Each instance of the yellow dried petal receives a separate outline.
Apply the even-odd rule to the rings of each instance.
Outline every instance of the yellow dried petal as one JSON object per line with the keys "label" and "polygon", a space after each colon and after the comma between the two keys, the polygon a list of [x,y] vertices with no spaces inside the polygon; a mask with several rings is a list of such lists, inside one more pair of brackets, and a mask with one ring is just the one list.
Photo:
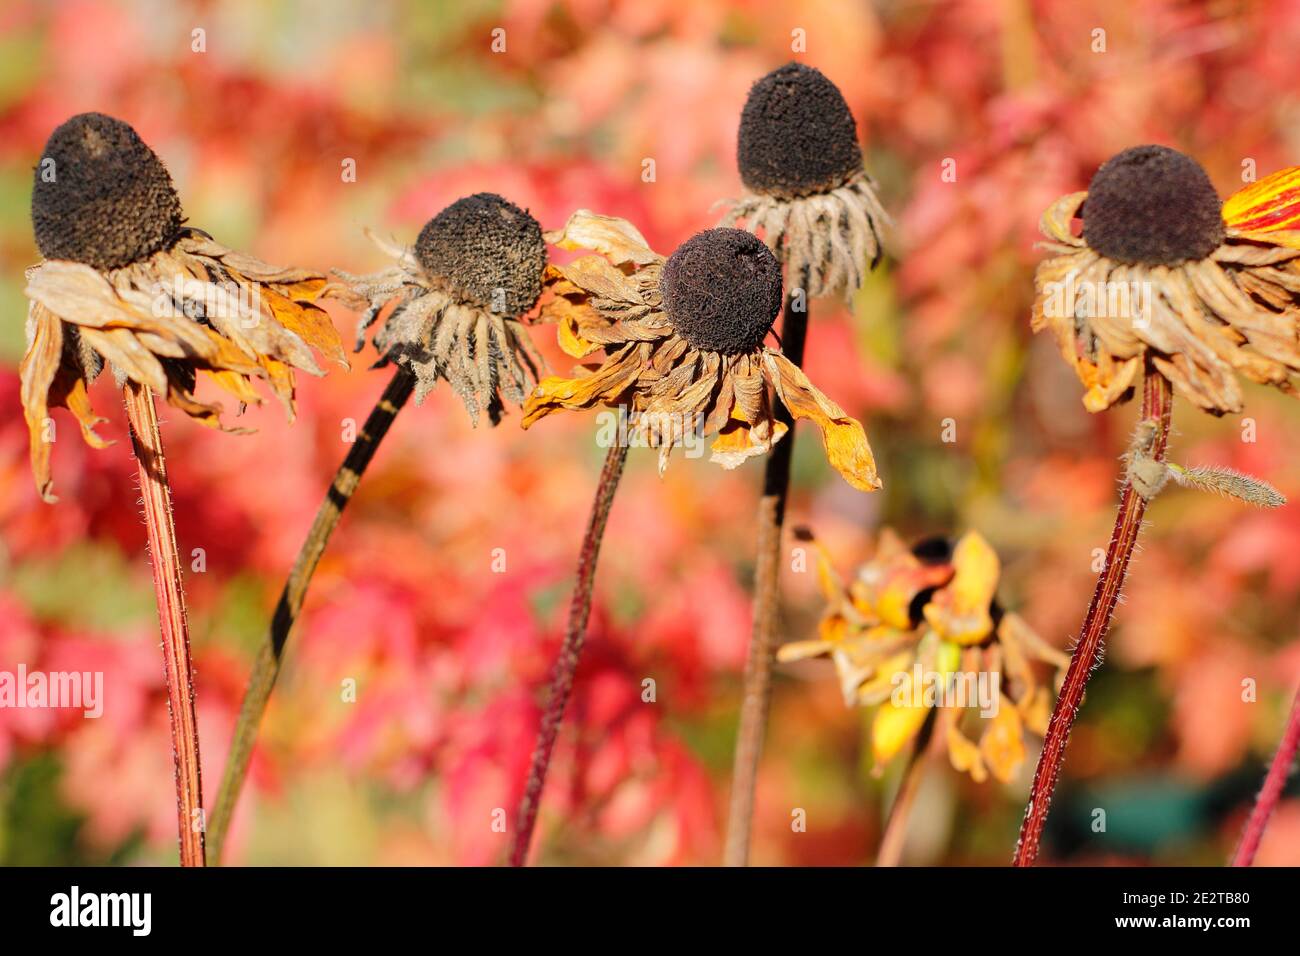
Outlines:
{"label": "yellow dried petal", "polygon": [[43,500],[51,503],[57,500],[52,493],[52,479],[50,471],[50,440],[53,436],[47,434],[48,404],[49,390],[59,369],[63,341],[62,328],[58,318],[46,309],[34,303],[29,310],[28,328],[29,346],[19,367],[21,384],[20,393],[25,419],[29,429],[29,450],[31,466],[37,489]]}
{"label": "yellow dried petal", "polygon": [[996,715],[988,722],[980,741],[980,751],[994,777],[1004,783],[1009,782],[1026,757],[1021,717],[1014,704],[1003,695],[1000,699]]}
{"label": "yellow dried petal", "polygon": [[601,253],[615,263],[643,265],[657,261],[661,258],[651,250],[641,233],[628,220],[596,214],[584,208],[574,212],[561,230],[547,232],[544,237],[547,242],[565,249],[586,249]]}
{"label": "yellow dried petal", "polygon": [[267,373],[268,379],[272,389],[284,408],[288,421],[293,422],[296,416],[296,410],[294,400],[295,387],[292,369],[288,365],[267,356],[263,356],[261,362]]}
{"label": "yellow dried petal", "polygon": [[288,330],[295,333],[310,346],[346,368],[350,367],[340,338],[327,313],[318,307],[304,302],[297,302],[278,293],[269,287],[261,287],[260,294],[270,307],[275,319]]}
{"label": "yellow dried petal", "polygon": [[821,656],[830,652],[833,644],[829,641],[822,639],[790,642],[782,645],[777,651],[777,661],[784,663],[788,663]]}
{"label": "yellow dried petal", "polygon": [[873,455],[862,426],[815,388],[803,372],[780,353],[768,351],[763,354],[775,391],[795,419],[811,419],[821,429],[823,442],[829,463],[854,487],[864,491],[877,490],[882,486],[877,474]]}
{"label": "yellow dried petal", "polygon": [[[582,291],[583,295],[593,295],[603,299],[640,305],[641,298],[635,282],[608,260],[598,255],[589,255],[581,257],[566,265],[559,267],[566,280]],[[598,318],[602,323],[608,320]]]}
{"label": "yellow dried petal", "polygon": [[875,626],[851,636],[837,646],[845,664],[850,664],[857,677],[854,688],[858,693],[858,702],[864,706],[881,701],[891,695],[895,686],[902,677],[910,680],[911,670],[916,660],[915,648],[910,640],[898,640],[905,635],[891,628]]}
{"label": "yellow dried petal", "polygon": [[883,623],[905,630],[911,626],[910,604],[917,591],[912,585],[911,576],[891,575],[883,586],[876,592],[873,609]]}
{"label": "yellow dried petal", "polygon": [[954,575],[950,584],[938,592],[924,610],[926,620],[944,638],[962,645],[972,645],[982,642],[992,630],[993,624],[989,611],[998,583],[1000,564],[996,553],[983,537],[975,532],[967,532],[956,545],[953,557]]}
{"label": "yellow dried petal", "polygon": [[[890,699],[881,704],[872,726],[872,744],[873,756],[877,764],[888,762],[920,731],[930,709],[922,705],[912,706],[898,706]],[[914,700],[921,695],[912,688],[913,674],[908,670],[898,690],[899,695],[906,695],[905,699]]]}
{"label": "yellow dried petal", "polygon": [[98,416],[94,413],[89,400],[86,380],[78,373],[74,373],[65,366],[61,369],[50,391],[50,405],[66,407],[78,421],[84,441],[93,448],[102,449],[110,446],[114,442],[102,438],[94,430],[96,425],[106,421],[103,417]]}
{"label": "yellow dried petal", "polygon": [[246,376],[229,370],[215,370],[207,373],[217,385],[234,396],[242,403],[252,405],[259,404],[263,401]]}
{"label": "yellow dried petal", "polygon": [[980,749],[959,730],[954,722],[949,725],[946,736],[947,747],[950,763],[956,771],[968,773],[977,784],[987,781],[988,775]]}
{"label": "yellow dried petal", "polygon": [[1017,707],[1026,728],[1040,737],[1045,737],[1050,718],[1051,704],[1051,695],[1048,687],[1037,687],[1029,694],[1022,698]]}
{"label": "yellow dried petal", "polygon": [[641,371],[635,347],[629,346],[607,359],[602,366],[591,374],[572,379],[552,376],[542,380],[524,405],[521,426],[526,429],[538,420],[560,409],[582,409],[600,403],[613,404],[634,382]]}

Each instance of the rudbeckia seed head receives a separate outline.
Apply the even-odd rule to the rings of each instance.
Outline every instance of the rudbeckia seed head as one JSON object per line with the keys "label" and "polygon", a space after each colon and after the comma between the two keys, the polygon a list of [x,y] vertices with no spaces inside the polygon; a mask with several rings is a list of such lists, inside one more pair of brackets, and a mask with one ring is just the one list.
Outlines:
{"label": "rudbeckia seed head", "polygon": [[745,186],[753,192],[791,199],[833,190],[863,168],[855,121],[839,89],[817,69],[791,62],[767,74],[753,85],[741,115],[737,154],[739,171]]}
{"label": "rudbeckia seed head", "polygon": [[662,305],[676,332],[695,348],[731,355],[759,349],[782,306],[782,283],[780,263],[762,242],[747,231],[731,228],[716,228],[702,231],[680,245],[664,265],[661,280]]}
{"label": "rudbeckia seed head", "polygon": [[1126,149],[1103,164],[1092,178],[1081,214],[1084,240],[1093,251],[1118,262],[1168,266],[1206,257],[1222,242],[1224,235],[1220,200],[1205,171],[1195,160],[1173,149],[1153,144]]}
{"label": "rudbeckia seed head", "polygon": [[528,212],[494,193],[479,193],[460,199],[445,208],[426,224],[419,235],[415,249],[417,259],[430,277],[444,284],[457,296],[487,310],[515,319],[529,310],[539,297],[547,255],[540,225]]}
{"label": "rudbeckia seed head", "polygon": [[100,113],[82,113],[69,119],[52,131],[35,172],[31,208],[36,243],[44,258],[77,261],[102,271],[117,268],[141,260],[168,246],[178,233],[183,219],[182,207],[168,173],[158,156],[146,145],[128,123]]}

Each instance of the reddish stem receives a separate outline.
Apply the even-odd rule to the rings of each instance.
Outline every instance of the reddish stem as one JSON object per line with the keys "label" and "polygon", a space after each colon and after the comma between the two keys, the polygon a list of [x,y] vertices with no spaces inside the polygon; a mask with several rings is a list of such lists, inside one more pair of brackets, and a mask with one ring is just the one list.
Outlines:
{"label": "reddish stem", "polygon": [[152,393],[144,386],[129,381],[124,388],[124,398],[138,470],[159,616],[175,770],[180,862],[182,866],[205,866],[205,850],[199,748],[187,620],[164,451]]}
{"label": "reddish stem", "polygon": [[584,641],[590,610],[597,562],[605,527],[627,456],[627,445],[619,443],[609,449],[599,480],[578,560],[577,578],[564,639],[552,669],[549,696],[538,734],[522,801],[518,812],[509,860],[511,866],[521,866],[525,864],[537,817],[540,800],[554,747],[571,692]]}
{"label": "reddish stem", "polygon": [[1288,777],[1294,767],[1297,750],[1300,746],[1300,691],[1297,691],[1283,735],[1231,863],[1235,867],[1247,867],[1252,865],[1257,851],[1270,818],[1281,797]]}
{"label": "reddish stem", "polygon": [[[1126,481],[1105,561],[1061,690],[1052,713],[1035,773],[1032,787],[1013,861],[1015,867],[1033,866],[1039,852],[1041,836],[1064,759],[1068,738],[1090,676],[1097,664],[1103,641],[1109,626],[1141,527],[1147,502]],[[1172,394],[1168,380],[1149,367],[1145,378],[1141,419],[1156,423],[1150,454],[1153,459],[1163,462],[1172,410]]]}

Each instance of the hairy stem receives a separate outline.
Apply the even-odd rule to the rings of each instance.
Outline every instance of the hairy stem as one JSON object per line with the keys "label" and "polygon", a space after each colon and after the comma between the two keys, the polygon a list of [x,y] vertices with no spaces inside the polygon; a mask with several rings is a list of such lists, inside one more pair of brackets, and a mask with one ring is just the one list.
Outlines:
{"label": "hairy stem", "polygon": [[575,589],[572,597],[565,636],[551,672],[549,695],[538,733],[523,796],[517,816],[509,858],[510,865],[518,867],[525,864],[537,817],[541,797],[554,747],[571,692],[585,638],[600,547],[608,517],[627,456],[627,445],[615,444],[608,452],[601,472],[579,556]]}
{"label": "hairy stem", "polygon": [[123,390],[134,453],[137,460],[159,620],[174,757],[180,864],[187,867],[205,866],[205,842],[199,745],[187,618],[164,451],[152,393],[144,386],[128,381]]}
{"label": "hairy stem", "polygon": [[937,717],[937,709],[931,709],[915,741],[886,822],[878,851],[876,867],[895,867],[899,864],[904,846],[910,812],[919,788],[925,764],[925,756],[929,749]]}
{"label": "hairy stem", "polygon": [[[1090,676],[1097,664],[1102,644],[1110,623],[1139,533],[1147,502],[1126,480],[1106,557],[1059,695],[1050,719],[1035,774],[1013,861],[1013,866],[1032,866],[1038,856],[1042,833],[1062,766],[1069,735]],[[1172,391],[1167,380],[1148,365],[1144,383],[1140,426],[1151,429],[1147,455],[1157,463],[1164,460],[1172,407]]]}
{"label": "hairy stem", "polygon": [[1297,751],[1300,746],[1300,691],[1297,691],[1282,738],[1243,832],[1231,864],[1235,867],[1247,867],[1252,865],[1269,820],[1282,795],[1287,779],[1294,767]]}
{"label": "hairy stem", "polygon": [[[788,496],[794,437],[794,417],[777,399],[777,417],[789,430],[770,452],[765,469],[763,494],[759,509],[752,631],[745,671],[737,737],[734,753],[732,785],[724,853],[725,866],[744,866],[748,864],[757,779],[770,702],[779,597],[779,579],[782,537]],[[800,287],[788,292],[782,327],[782,348],[787,358],[798,367],[803,364],[808,317],[803,290],[807,284],[806,271]]]}
{"label": "hairy stem", "polygon": [[280,596],[268,634],[257,655],[235,727],[230,750],[209,827],[208,838],[213,860],[219,862],[238,797],[245,779],[258,729],[279,673],[286,644],[299,615],[314,571],[346,507],[393,420],[413,392],[415,377],[400,365],[365,422],[339,469],[298,554]]}

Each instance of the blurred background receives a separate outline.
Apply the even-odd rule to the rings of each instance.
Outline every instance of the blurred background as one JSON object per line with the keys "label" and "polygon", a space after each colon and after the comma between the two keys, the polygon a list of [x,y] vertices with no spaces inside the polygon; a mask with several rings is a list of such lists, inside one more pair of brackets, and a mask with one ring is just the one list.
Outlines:
{"label": "blurred background", "polygon": [[[364,271],[385,265],[363,227],[410,244],[426,219],[464,193],[498,191],[554,229],[578,206],[632,219],[661,252],[717,221],[716,202],[740,193],[734,153],[738,114],[752,81],[791,58],[816,66],[840,86],[859,123],[867,164],[897,222],[889,258],[852,305],[815,301],[807,367],[821,388],[867,425],[886,486],[875,496],[856,493],[828,468],[812,433],[799,434],[791,523],[811,525],[848,576],[886,525],[913,539],[979,529],[1003,555],[1001,600],[1061,648],[1079,628],[1113,519],[1118,466],[1136,408],[1091,417],[1053,343],[1028,332],[1038,216],[1056,196],[1079,189],[1112,152],[1147,141],[1177,146],[1201,160],[1222,194],[1300,159],[1300,2],[1055,2],[528,0],[513,2],[9,2],[0,9],[0,560],[0,669],[103,671],[107,705],[98,721],[60,710],[0,710],[0,864],[167,863],[177,859],[170,740],[135,469],[110,375],[91,392],[114,447],[87,449],[62,410],[53,462],[57,505],[41,504],[30,477],[16,368],[24,346],[23,269],[37,261],[28,214],[32,172],[49,131],[71,114],[96,109],[130,121],[169,165],[191,223],[271,262]],[[267,719],[229,846],[229,861],[252,864],[493,864],[508,838],[491,827],[496,809],[514,817],[600,460],[592,415],[557,415],[524,434],[515,409],[497,429],[472,429],[458,399],[443,387],[397,420],[320,567]],[[1173,488],[1154,503],[1107,652],[1073,736],[1044,855],[1051,862],[1219,864],[1229,855],[1300,676],[1300,508],[1267,513]],[[709,865],[719,861],[745,646],[761,459],[732,472],[678,455],[660,480],[650,452],[634,452],[607,531],[589,642],[543,807],[536,860],[552,864]],[[367,347],[349,371],[298,380],[299,420],[290,427],[274,403],[244,414],[254,436],[216,434],[162,409],[182,553],[204,548],[206,570],[187,574],[206,794],[211,803],[251,660],[295,551],[344,452],[345,419],[362,420],[388,380]],[[845,708],[829,665],[779,672],[760,786],[753,861],[782,865],[871,863],[900,766],[873,767],[864,732],[870,712]],[[1010,858],[1037,750],[1014,782],[978,785],[934,759],[922,780],[905,862],[1004,865]],[[1250,385],[1246,422],[1175,405],[1174,461],[1234,465],[1300,495],[1300,404]],[[820,609],[812,573],[785,573],[785,639],[811,637]],[[1260,863],[1300,865],[1300,799],[1282,803],[1259,853]],[[536,334],[557,372],[571,367],[543,327]],[[350,342],[357,316],[335,308],[339,331]],[[1107,809],[1107,833],[1091,832],[1093,807]],[[791,832],[791,809],[806,810],[807,832]],[[656,680],[656,702],[641,702],[644,679]]]}

